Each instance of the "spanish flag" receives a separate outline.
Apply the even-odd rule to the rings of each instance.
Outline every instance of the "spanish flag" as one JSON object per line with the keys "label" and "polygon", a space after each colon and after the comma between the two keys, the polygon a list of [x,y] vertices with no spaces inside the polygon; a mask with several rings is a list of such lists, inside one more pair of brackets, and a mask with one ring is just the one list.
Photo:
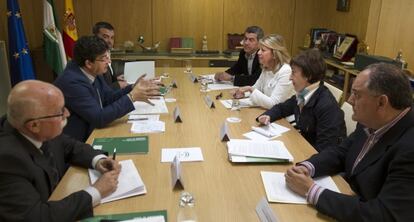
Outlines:
{"label": "spanish flag", "polygon": [[73,50],[75,42],[78,39],[76,27],[74,10],[73,5],[73,1],[71,0],[65,0],[65,6],[64,21],[63,40],[66,54],[68,58],[73,58]]}

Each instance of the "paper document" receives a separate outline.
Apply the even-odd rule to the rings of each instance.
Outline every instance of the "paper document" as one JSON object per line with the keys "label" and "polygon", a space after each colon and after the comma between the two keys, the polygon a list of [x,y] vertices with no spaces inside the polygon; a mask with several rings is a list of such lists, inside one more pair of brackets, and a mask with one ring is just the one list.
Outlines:
{"label": "paper document", "polygon": [[263,135],[267,137],[274,137],[280,135],[285,132],[289,131],[289,128],[285,127],[275,123],[271,123],[270,125],[258,127],[252,126],[252,130]]}
{"label": "paper document", "polygon": [[[118,186],[115,192],[101,200],[101,203],[104,203],[125,198],[146,193],[146,188],[132,160],[124,160],[119,162],[122,166],[122,168],[118,180]],[[100,172],[89,168],[89,176],[92,185],[98,180],[101,175]]]}
{"label": "paper document", "polygon": [[153,103],[154,105],[149,104],[144,102],[138,101],[134,102],[134,104],[135,110],[130,112],[129,114],[153,114],[164,113],[168,113],[168,109],[166,105],[165,101],[163,97],[159,97],[158,99],[150,99],[149,101]]}
{"label": "paper document", "polygon": [[[256,107],[256,105],[254,105],[250,98],[242,98],[244,99],[239,99],[239,107],[241,108]],[[220,100],[221,104],[222,103],[225,108],[230,109],[232,108],[232,99],[227,99],[229,100]]]}
{"label": "paper document", "polygon": [[202,152],[200,147],[192,147],[188,148],[163,148],[162,151],[161,158],[161,162],[171,162],[173,161],[175,156],[178,156],[180,161],[181,162],[200,161],[204,161],[203,157]]}
{"label": "paper document", "polygon": [[244,133],[243,136],[245,136],[247,138],[251,140],[260,141],[268,141],[278,137],[279,135],[280,137],[280,134],[275,136],[276,137],[268,137],[254,131],[249,131],[251,132]]}
{"label": "paper document", "polygon": [[227,144],[228,152],[229,156],[235,155],[236,156],[243,156],[252,157],[267,158],[285,160],[291,162],[293,161],[293,156],[289,152],[285,146],[283,142],[275,140],[276,141],[257,141],[238,139],[231,139]]}
{"label": "paper document", "polygon": [[142,76],[143,74],[147,74],[146,75],[145,79],[155,78],[155,62],[153,61],[138,61],[136,62],[126,62],[124,68],[124,73],[125,81],[130,84],[134,84],[138,78]]}
{"label": "paper document", "polygon": [[162,121],[134,121],[131,126],[131,132],[134,133],[156,133],[165,132],[165,123]]}
{"label": "paper document", "polygon": [[[306,198],[299,195],[294,192],[288,188],[285,182],[285,178],[284,173],[279,172],[275,172],[261,171],[261,174],[266,193],[269,202],[291,203],[302,204],[307,204]],[[336,185],[332,179],[333,178],[329,177],[322,177],[314,179],[317,184],[323,187],[336,192],[340,192]]]}
{"label": "paper document", "polygon": [[206,75],[201,75],[201,79],[202,78],[210,80],[209,84],[208,85],[208,89],[211,90],[222,90],[240,88],[238,87],[233,85],[233,82],[229,81],[217,81],[214,79],[214,75],[216,74],[204,74]]}
{"label": "paper document", "polygon": [[135,121],[158,121],[160,116],[161,115],[143,115],[135,114],[132,114],[128,115],[128,123],[133,123]]}

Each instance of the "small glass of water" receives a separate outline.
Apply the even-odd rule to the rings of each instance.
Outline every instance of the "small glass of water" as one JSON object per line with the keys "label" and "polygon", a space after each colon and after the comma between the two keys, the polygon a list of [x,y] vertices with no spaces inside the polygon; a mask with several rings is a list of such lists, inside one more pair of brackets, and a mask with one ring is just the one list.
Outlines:
{"label": "small glass of water", "polygon": [[169,63],[164,63],[163,66],[162,78],[169,78],[169,70],[170,66]]}
{"label": "small glass of water", "polygon": [[188,73],[192,73],[192,64],[191,60],[186,60],[185,62],[186,72]]}
{"label": "small glass of water", "polygon": [[201,87],[200,91],[203,92],[207,92],[208,90],[208,88],[209,80],[205,78],[201,78],[201,84],[200,82]]}
{"label": "small glass of water", "polygon": [[197,218],[196,213],[194,208],[195,204],[195,201],[191,193],[184,191],[180,194],[179,207],[179,209],[177,217],[177,222],[196,222],[197,220]]}
{"label": "small glass of water", "polygon": [[240,103],[239,99],[232,99],[231,110],[234,111],[232,110],[240,111]]}

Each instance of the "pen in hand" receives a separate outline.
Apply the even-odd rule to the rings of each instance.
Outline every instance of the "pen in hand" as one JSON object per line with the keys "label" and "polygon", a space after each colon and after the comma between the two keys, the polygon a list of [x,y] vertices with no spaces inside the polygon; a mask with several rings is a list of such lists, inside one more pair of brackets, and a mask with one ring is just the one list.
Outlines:
{"label": "pen in hand", "polygon": [[116,148],[114,148],[112,159],[115,160],[116,158]]}

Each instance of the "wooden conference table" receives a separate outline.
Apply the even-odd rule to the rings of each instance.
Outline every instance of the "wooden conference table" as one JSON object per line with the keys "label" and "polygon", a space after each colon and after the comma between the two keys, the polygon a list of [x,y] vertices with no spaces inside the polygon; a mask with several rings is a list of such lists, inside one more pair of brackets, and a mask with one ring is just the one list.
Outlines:
{"label": "wooden conference table", "polygon": [[[255,118],[265,110],[257,108],[250,108],[239,111],[232,111],[225,109],[215,97],[220,91],[207,92],[213,99],[217,108],[213,109],[208,108],[203,99],[206,94],[199,91],[200,84],[192,83],[184,72],[184,68],[170,68],[170,78],[166,79],[167,83],[175,78],[178,88],[172,90],[166,97],[177,98],[176,103],[167,103],[169,113],[160,116],[160,120],[166,122],[166,131],[162,133],[149,134],[149,152],[145,155],[118,155],[117,160],[129,159],[133,160],[147,188],[147,194],[133,197],[99,205],[94,210],[95,215],[112,214],[160,210],[167,209],[168,221],[176,221],[180,191],[172,189],[169,163],[161,163],[161,148],[201,147],[204,158],[204,162],[188,162],[182,163],[185,190],[191,192],[195,198],[195,207],[198,218],[200,222],[221,221],[259,221],[255,208],[260,199],[266,196],[262,181],[260,171],[277,171],[284,172],[294,164],[233,164],[228,161],[225,142],[221,142],[219,138],[219,128],[225,122],[227,117],[238,116],[243,120],[239,123],[229,123],[230,137],[242,139],[242,134],[249,131],[252,125],[257,125]],[[273,211],[281,221],[327,221],[331,219],[318,213],[313,207],[306,205],[271,203],[270,205]],[[75,191],[80,190],[89,185],[89,180],[86,169],[71,167],[65,175],[50,199],[58,200]],[[277,139],[284,142],[286,146],[294,157],[294,163],[303,160],[316,152],[296,130],[290,130]],[[130,124],[126,124],[126,117],[115,121],[108,127],[94,131],[87,142],[91,143],[95,137],[134,136],[130,132]],[[344,180],[337,175],[334,179],[341,192],[349,194],[352,192]],[[223,68],[193,68],[194,75],[223,71]],[[172,111],[178,105],[181,111],[182,123],[174,123]],[[228,91],[223,91],[223,98],[230,98]],[[290,127],[286,120],[277,122]]]}

